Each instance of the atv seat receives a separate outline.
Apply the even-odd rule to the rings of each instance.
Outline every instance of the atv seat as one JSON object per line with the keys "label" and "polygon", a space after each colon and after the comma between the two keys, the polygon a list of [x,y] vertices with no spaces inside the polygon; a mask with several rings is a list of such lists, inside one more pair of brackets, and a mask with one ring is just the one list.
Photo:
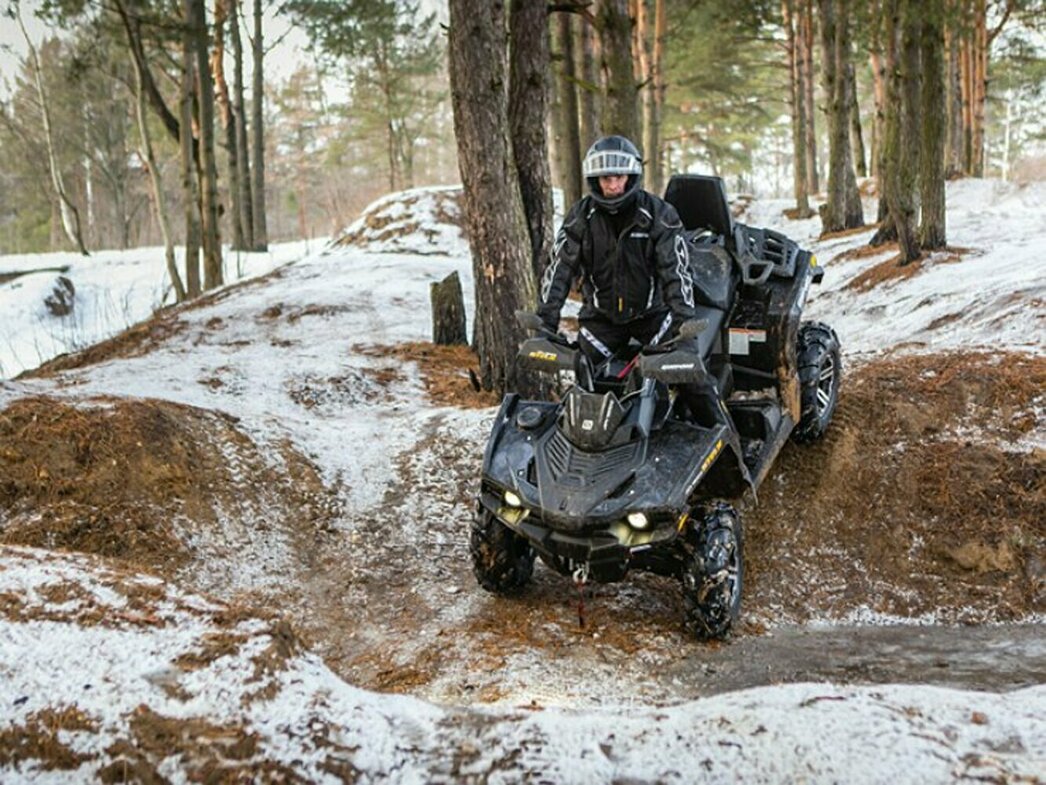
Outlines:
{"label": "atv seat", "polygon": [[686,174],[688,175],[673,175],[667,185],[664,198],[677,210],[684,227],[688,233],[695,236],[704,232],[710,232],[714,235],[721,236],[728,251],[736,254],[736,226],[729,208],[725,187],[721,178],[711,176]]}

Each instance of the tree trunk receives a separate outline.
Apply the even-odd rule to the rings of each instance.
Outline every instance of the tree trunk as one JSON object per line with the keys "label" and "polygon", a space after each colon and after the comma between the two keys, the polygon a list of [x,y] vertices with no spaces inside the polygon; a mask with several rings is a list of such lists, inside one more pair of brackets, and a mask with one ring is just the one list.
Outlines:
{"label": "tree trunk", "polygon": [[243,235],[243,246],[240,250],[248,250],[254,248],[251,184],[247,127],[244,94],[243,51],[242,40],[239,27],[239,15],[238,11],[241,0],[230,0],[230,25],[234,64],[233,109],[236,138],[237,181],[240,193],[237,203],[240,213],[240,224]]}
{"label": "tree trunk", "polygon": [[166,198],[150,135],[146,114],[147,101],[141,69],[136,59],[131,57],[135,75],[136,97],[136,116],[141,142],[139,153],[150,177],[151,194],[155,212],[164,244],[166,268],[174,290],[176,302],[183,302],[187,296],[186,290],[178,271],[167,209]]}
{"label": "tree trunk", "polygon": [[805,94],[799,62],[798,39],[796,33],[797,25],[795,0],[782,0],[782,13],[786,39],[786,47],[792,116],[793,166],[793,190],[796,201],[797,218],[806,218],[813,214],[809,204],[806,164]]}
{"label": "tree trunk", "polygon": [[656,173],[651,170],[650,161],[658,157],[658,144],[653,135],[653,119],[655,103],[655,90],[650,41],[651,32],[648,17],[646,0],[632,0],[632,15],[635,21],[633,29],[633,58],[637,69],[636,80],[640,87],[641,119],[641,132],[638,146],[644,159],[644,171],[645,187],[652,192],[660,193],[660,184],[655,182]]}
{"label": "tree trunk", "polygon": [[204,289],[210,289],[223,284],[222,253],[220,241],[217,177],[214,131],[215,109],[214,89],[208,55],[208,35],[204,0],[190,0],[192,15],[189,22],[193,36],[196,57],[197,107],[200,141],[199,166],[200,170],[202,243],[204,264]]}
{"label": "tree trunk", "polygon": [[853,161],[855,172],[858,177],[867,177],[868,173],[860,114],[860,108],[858,100],[855,70],[854,64],[850,61],[846,68],[849,109],[850,139]]}
{"label": "tree trunk", "polygon": [[823,234],[863,225],[863,214],[854,174],[849,136],[849,91],[846,73],[850,60],[850,39],[846,0],[818,0],[821,26],[823,75],[823,87],[829,102],[827,120],[829,135],[829,167],[826,203],[821,208]]}
{"label": "tree trunk", "polygon": [[181,137],[178,119],[168,107],[155,83],[144,48],[141,26],[143,16],[139,0],[115,0],[115,6],[125,31],[132,56],[141,72],[144,86],[150,104],[173,140],[180,143]]}
{"label": "tree trunk", "polygon": [[266,220],[265,168],[264,123],[264,48],[262,24],[262,0],[254,0],[253,9],[253,25],[254,33],[251,44],[253,64],[252,87],[252,110],[251,129],[252,161],[251,166],[252,188],[252,222],[255,251],[268,251],[268,236]]}
{"label": "tree trunk", "polygon": [[188,298],[196,298],[201,292],[201,282],[199,258],[201,228],[199,211],[200,196],[193,150],[192,122],[194,95],[198,82],[195,73],[195,42],[191,24],[193,17],[192,6],[195,0],[182,0],[186,23],[183,32],[183,56],[180,101],[180,141],[183,200],[186,221],[185,244],[186,293]]}
{"label": "tree trunk", "polygon": [[35,87],[40,105],[51,183],[57,197],[63,230],[69,240],[83,256],[90,256],[84,243],[82,229],[78,210],[71,200],[65,187],[64,181],[56,153],[48,99],[44,88],[40,61],[35,47],[31,42],[22,20],[20,9],[16,5],[17,19],[33,65]]}
{"label": "tree trunk", "polygon": [[430,293],[433,328],[433,343],[439,345],[462,345],[467,344],[466,316],[460,279],[457,272],[453,272],[441,281],[430,284]]}
{"label": "tree trunk", "polygon": [[[555,73],[556,105],[553,115],[553,123],[555,131],[554,154],[565,205],[572,205],[581,197],[583,185],[581,174],[581,148],[579,122],[579,110],[575,72],[572,26],[572,14],[560,13],[556,17],[555,34],[558,68]],[[581,24],[586,24],[582,19]]]}
{"label": "tree trunk", "polygon": [[601,135],[622,135],[633,141],[638,140],[640,131],[637,104],[638,97],[631,54],[632,21],[628,13],[628,0],[600,0],[597,21],[601,50],[601,66],[606,90],[601,123]]}
{"label": "tree trunk", "polygon": [[915,17],[914,0],[887,0],[887,24],[888,36],[899,35],[897,66],[891,74],[889,85],[887,125],[883,164],[885,168],[886,196],[890,222],[895,230],[900,249],[900,264],[905,265],[919,257],[919,247],[915,227],[915,191],[918,169],[918,115],[920,91],[919,66],[919,30]]}
{"label": "tree trunk", "polygon": [[577,26],[579,43],[577,50],[578,62],[576,72],[578,76],[580,152],[582,156],[587,149],[600,135],[600,119],[602,104],[602,91],[596,66],[597,35],[592,23],[587,18],[581,17]]}
{"label": "tree trunk", "polygon": [[554,221],[546,121],[548,109],[550,59],[548,14],[545,0],[512,0],[510,15],[510,82],[508,112],[513,155],[518,176],[524,211],[528,223],[533,272],[536,280],[540,275],[551,247]]}
{"label": "tree trunk", "polygon": [[501,393],[514,389],[526,393],[535,385],[517,370],[515,359],[519,344],[525,336],[512,315],[518,310],[533,310],[537,302],[527,227],[509,138],[507,96],[507,27],[504,3],[499,0],[450,0],[449,66],[458,162],[464,188],[466,225],[472,255],[476,303],[475,310],[474,343],[479,356],[481,385]]}
{"label": "tree trunk", "polygon": [[647,165],[650,171],[648,181],[655,192],[661,194],[666,184],[666,169],[664,152],[662,148],[662,119],[666,87],[665,76],[665,59],[664,54],[667,24],[666,19],[665,0],[654,0],[655,5],[654,20],[654,41],[651,65],[654,101],[652,113],[650,135],[654,145],[653,149],[647,151],[648,160]]}
{"label": "tree trunk", "polygon": [[232,248],[238,250],[245,249],[240,207],[239,168],[237,162],[237,138],[236,123],[229,91],[224,72],[225,38],[224,32],[226,24],[230,22],[231,10],[236,0],[214,0],[214,45],[211,57],[211,71],[214,77],[215,95],[217,110],[225,136],[225,145],[227,152],[228,176],[228,191],[231,204],[231,212],[229,216],[233,230]]}
{"label": "tree trunk", "polygon": [[[956,177],[962,172],[963,158],[963,121],[960,58],[960,42],[957,22],[951,19],[950,15],[944,29],[945,65],[945,108],[946,116],[945,173],[946,178]],[[954,7],[953,3],[949,3],[949,10]]]}
{"label": "tree trunk", "polygon": [[972,99],[971,166],[970,173],[976,177],[984,177],[985,139],[984,123],[986,98],[988,46],[986,0],[974,0],[974,31],[972,61]]}
{"label": "tree trunk", "polygon": [[811,196],[819,192],[818,157],[816,128],[814,62],[813,54],[814,44],[813,0],[800,0],[801,14],[799,18],[800,46],[800,66],[805,94],[804,106],[805,110],[807,191]]}
{"label": "tree trunk", "polygon": [[921,218],[919,229],[919,244],[924,249],[938,249],[946,246],[945,210],[945,184],[944,157],[947,123],[944,77],[943,46],[943,4],[941,0],[924,0],[921,16],[921,113],[922,117],[919,184],[920,192]]}

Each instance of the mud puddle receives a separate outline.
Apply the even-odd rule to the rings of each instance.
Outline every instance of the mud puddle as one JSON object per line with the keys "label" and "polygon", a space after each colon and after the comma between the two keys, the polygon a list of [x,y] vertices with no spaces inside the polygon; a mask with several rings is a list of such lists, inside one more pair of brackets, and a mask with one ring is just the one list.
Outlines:
{"label": "mud puddle", "polygon": [[995,625],[978,627],[898,626],[807,628],[784,628],[760,637],[741,638],[718,650],[691,653],[660,676],[678,687],[682,696],[693,697],[779,683],[818,681],[853,684],[910,683],[1000,692],[1046,683],[1046,625]]}

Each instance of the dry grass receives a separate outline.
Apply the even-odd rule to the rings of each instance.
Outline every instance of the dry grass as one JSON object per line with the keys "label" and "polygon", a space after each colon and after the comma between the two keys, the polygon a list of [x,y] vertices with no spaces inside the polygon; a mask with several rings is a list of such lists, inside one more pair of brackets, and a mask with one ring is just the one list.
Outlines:
{"label": "dry grass", "polygon": [[446,346],[423,342],[412,342],[387,346],[357,344],[352,347],[355,352],[372,357],[391,357],[417,363],[421,372],[423,383],[431,401],[438,405],[466,408],[485,408],[497,405],[500,401],[494,393],[477,389],[472,376],[478,377],[479,360],[470,347],[462,345]]}
{"label": "dry grass", "polygon": [[[909,279],[934,266],[960,262],[969,249],[948,246],[945,257],[937,256],[931,260],[931,256],[925,255],[904,266],[900,262],[901,258],[899,254],[891,257],[862,272],[845,285],[847,290],[868,291],[889,282]],[[869,255],[881,253],[896,243],[875,248]]]}

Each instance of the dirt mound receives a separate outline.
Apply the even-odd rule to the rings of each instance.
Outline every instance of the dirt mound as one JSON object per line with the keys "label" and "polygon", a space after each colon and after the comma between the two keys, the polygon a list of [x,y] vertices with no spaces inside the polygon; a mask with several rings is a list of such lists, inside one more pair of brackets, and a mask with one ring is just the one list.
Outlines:
{"label": "dirt mound", "polygon": [[907,357],[868,364],[846,378],[836,420],[824,442],[810,447],[788,446],[760,496],[759,505],[746,514],[747,608],[778,609],[797,619],[867,612],[950,621],[1014,620],[1046,609],[1046,585],[1041,556],[1046,545],[1046,455],[1040,448],[1002,449],[1042,430],[1041,409],[1046,380],[1046,360],[1025,355],[951,354]]}
{"label": "dirt mound", "polygon": [[313,467],[287,445],[281,445],[281,462],[264,456],[250,439],[237,429],[233,417],[168,402],[145,400],[97,399],[77,405],[44,396],[17,400],[0,414],[0,542],[83,551],[120,559],[137,568],[171,574],[194,560],[201,562],[216,555],[216,543],[225,543],[225,550],[234,550],[243,540],[286,519],[307,531],[324,524],[333,512],[326,492]]}

